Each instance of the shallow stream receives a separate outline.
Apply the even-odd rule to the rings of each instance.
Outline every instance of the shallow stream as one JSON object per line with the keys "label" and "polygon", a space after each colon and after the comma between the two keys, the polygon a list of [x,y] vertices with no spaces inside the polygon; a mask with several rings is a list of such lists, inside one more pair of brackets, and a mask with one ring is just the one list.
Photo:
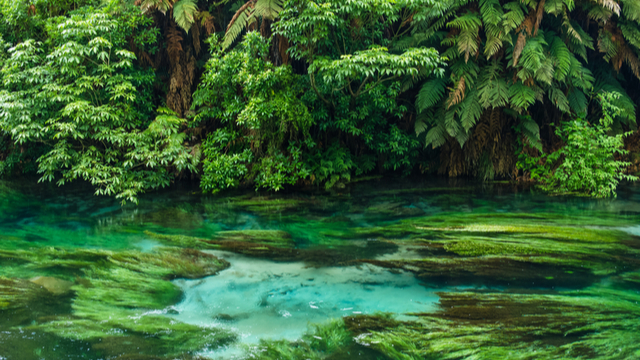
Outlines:
{"label": "shallow stream", "polygon": [[394,181],[367,181],[333,193],[314,190],[277,194],[262,194],[251,191],[204,196],[188,183],[142,197],[139,204],[122,206],[115,199],[93,196],[91,188],[36,185],[34,181],[0,182],[0,360],[19,359],[459,359],[533,358],[636,359],[640,357],[640,185],[622,185],[616,199],[601,200],[573,197],[552,197],[508,184],[485,184],[463,181],[402,179]]}

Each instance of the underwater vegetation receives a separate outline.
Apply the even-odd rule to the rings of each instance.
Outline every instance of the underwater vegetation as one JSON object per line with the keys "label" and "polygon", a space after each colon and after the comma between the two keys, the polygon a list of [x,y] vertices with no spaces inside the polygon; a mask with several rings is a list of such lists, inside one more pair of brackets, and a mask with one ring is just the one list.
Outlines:
{"label": "underwater vegetation", "polygon": [[[542,199],[524,195],[491,199],[471,188],[386,189],[318,196],[311,193],[204,197],[169,193],[166,198],[141,198],[140,209],[114,207],[108,202],[86,201],[79,193],[77,205],[67,205],[63,195],[49,202],[37,194],[28,196],[8,186],[0,203],[0,258],[0,358],[34,360],[59,358],[59,354],[88,359],[175,359],[192,360],[243,347],[247,359],[556,359],[640,359],[638,292],[640,281],[640,208],[631,197],[610,201]],[[341,272],[377,269],[375,279],[357,282],[366,298],[387,278],[403,274],[431,295],[424,309],[383,307],[395,313],[374,313],[375,301],[360,314],[344,316],[341,305],[329,317],[333,279],[322,282],[313,273],[330,269]],[[227,293],[240,293],[250,281],[259,281],[266,295],[275,292],[256,313],[217,309],[213,303],[233,305],[233,300],[217,301]],[[250,340],[234,327],[248,324],[255,335],[258,323],[250,323],[258,311],[281,318],[280,329],[297,320],[296,337],[310,320],[309,332],[295,341],[269,322],[260,323],[261,328],[275,333],[271,340]],[[226,290],[227,273],[249,274],[253,271],[260,273],[233,283],[239,290]],[[393,281],[385,282],[384,304],[407,291],[395,291]],[[296,264],[303,270],[291,270],[287,285],[274,267]],[[208,306],[205,319],[185,301],[191,296],[194,303]],[[241,270],[239,257],[261,265],[254,270]],[[307,303],[324,299],[317,315]],[[284,309],[294,316],[285,318],[276,311]],[[298,303],[299,313],[290,311]],[[398,311],[419,311],[408,315]],[[228,251],[241,255],[227,257]]]}
{"label": "underwater vegetation", "polygon": [[507,291],[501,292],[479,291],[450,292],[440,293],[439,310],[433,313],[413,314],[413,320],[398,321],[390,314],[355,315],[325,324],[313,325],[307,334],[298,341],[263,341],[257,346],[246,349],[247,358],[268,359],[346,359],[355,354],[367,354],[369,359],[401,359],[405,360],[432,359],[632,359],[640,357],[640,307],[637,302],[640,296],[610,286],[594,285],[583,290],[559,292],[527,291]]}
{"label": "underwater vegetation", "polygon": [[90,249],[74,249],[40,248],[29,250],[0,251],[0,257],[5,262],[17,262],[15,268],[24,270],[23,275],[30,275],[34,269],[43,270],[56,268],[59,275],[67,279],[50,278],[44,283],[41,277],[28,280],[16,278],[0,278],[0,310],[6,311],[28,306],[29,302],[24,300],[42,301],[60,295],[51,290],[51,284],[72,283],[70,288],[75,296],[68,299],[70,306],[67,311],[53,316],[40,317],[26,314],[21,323],[13,324],[14,328],[37,333],[49,333],[63,339],[87,342],[91,351],[112,357],[132,353],[179,356],[210,347],[216,347],[234,340],[234,335],[220,329],[204,328],[175,321],[162,315],[167,307],[179,301],[182,291],[169,281],[176,278],[199,278],[212,275],[229,266],[227,262],[216,257],[193,249],[169,248],[158,248],[149,254],[136,251],[113,251]]}
{"label": "underwater vegetation", "polygon": [[[355,229],[360,236],[371,237],[403,247],[406,253],[397,256],[389,255],[363,261],[380,266],[411,271],[423,279],[469,282],[489,282],[507,285],[565,286],[586,286],[600,277],[621,273],[640,267],[640,248],[635,237],[618,229],[596,227],[604,221],[596,219],[565,218],[549,214],[447,214],[409,219],[387,226]],[[625,224],[625,219],[618,219],[617,224]]]}

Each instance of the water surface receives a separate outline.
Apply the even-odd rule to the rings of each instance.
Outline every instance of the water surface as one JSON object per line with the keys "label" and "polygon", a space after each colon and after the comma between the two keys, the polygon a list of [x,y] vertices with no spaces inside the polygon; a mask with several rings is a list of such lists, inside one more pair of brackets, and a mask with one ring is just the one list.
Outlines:
{"label": "water surface", "polygon": [[[0,359],[37,359],[196,358],[291,358],[332,356],[339,358],[520,358],[535,348],[539,357],[631,358],[640,353],[639,345],[640,293],[640,186],[622,185],[617,199],[600,200],[572,197],[552,197],[508,184],[483,184],[463,181],[403,179],[389,182],[365,182],[333,193],[311,189],[293,193],[265,194],[246,191],[204,196],[188,183],[141,197],[139,206],[123,205],[111,198],[93,196],[91,189],[80,185],[60,188],[25,181],[0,183]],[[605,304],[612,310],[605,314],[597,304]]]}

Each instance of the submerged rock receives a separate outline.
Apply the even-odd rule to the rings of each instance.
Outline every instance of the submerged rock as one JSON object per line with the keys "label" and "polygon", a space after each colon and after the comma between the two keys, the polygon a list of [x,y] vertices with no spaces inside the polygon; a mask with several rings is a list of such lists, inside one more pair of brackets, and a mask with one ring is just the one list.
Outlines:
{"label": "submerged rock", "polygon": [[29,280],[33,283],[41,286],[50,292],[55,295],[62,295],[70,292],[73,285],[73,283],[69,281],[64,280],[53,277],[41,276],[37,276]]}

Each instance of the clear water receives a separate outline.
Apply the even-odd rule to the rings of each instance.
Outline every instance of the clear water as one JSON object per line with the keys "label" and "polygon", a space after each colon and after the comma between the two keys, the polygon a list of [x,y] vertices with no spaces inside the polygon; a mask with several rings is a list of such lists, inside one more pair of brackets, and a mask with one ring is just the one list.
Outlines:
{"label": "clear water", "polygon": [[[173,281],[184,291],[184,299],[172,308],[179,313],[171,316],[180,321],[201,326],[212,326],[225,328],[239,334],[242,344],[257,344],[260,339],[280,339],[295,340],[301,337],[310,323],[319,323],[330,319],[356,314],[374,314],[381,311],[399,314],[424,312],[433,310],[438,298],[433,291],[422,285],[413,275],[406,273],[394,274],[378,267],[365,264],[359,267],[309,267],[304,263],[298,262],[276,263],[272,261],[248,258],[231,253],[214,252],[214,254],[229,261],[232,265],[218,275],[199,280],[177,280]],[[213,357],[227,356],[234,357],[242,354],[236,346],[201,353]]]}
{"label": "clear water", "polygon": [[[382,344],[393,336],[401,336],[435,313],[446,321],[470,321],[457,317],[469,308],[468,319],[487,308],[495,309],[473,321],[481,333],[493,332],[501,339],[503,329],[485,327],[481,320],[495,316],[514,302],[476,307],[475,303],[450,302],[451,294],[518,294],[517,303],[525,303],[535,296],[583,296],[603,296],[593,301],[614,301],[628,319],[640,319],[638,273],[640,266],[640,185],[623,184],[616,199],[600,200],[572,197],[552,197],[508,184],[480,184],[468,181],[403,179],[383,182],[365,182],[330,194],[313,190],[279,194],[259,194],[251,191],[205,196],[188,183],[142,197],[139,206],[121,205],[113,199],[93,196],[90,187],[78,186],[58,188],[28,180],[0,183],[0,359],[75,359],[210,358],[235,359],[262,356],[269,359],[269,340],[295,344],[300,339],[310,345],[309,356],[371,359],[431,356],[424,342],[402,350],[384,350]],[[158,275],[158,281],[172,282],[177,297],[136,289],[148,274],[138,268],[124,270],[110,262],[111,275],[100,274],[106,263],[123,254],[152,254],[169,243],[151,234],[182,235],[208,240],[225,240],[225,231],[278,230],[289,234],[283,251],[267,239],[252,250],[223,243],[220,249],[201,250],[228,261],[229,267],[215,275],[192,278]],[[505,353],[491,353],[494,358],[519,357],[527,340],[539,348],[587,358],[631,358],[640,352],[633,334],[640,329],[638,320],[573,331],[571,335],[553,330],[542,338],[504,340]],[[331,320],[383,313],[406,324],[388,331],[383,327],[366,328],[361,333],[350,328],[351,345],[325,347],[311,343],[322,336],[313,327]],[[558,253],[539,253],[529,249],[532,257],[510,257],[523,249],[508,247],[496,256],[494,244],[546,246],[551,238]],[[470,343],[456,355],[440,351],[435,358],[486,358],[487,342]],[[613,328],[628,343],[613,355],[589,336],[605,336]],[[94,291],[101,286],[117,286],[112,292],[131,297],[129,290],[154,299],[156,305],[139,306],[127,299],[108,301],[118,294]],[[524,316],[552,316],[529,308],[497,317],[497,322],[516,322]],[[191,343],[185,340],[201,336],[197,329],[227,336],[224,340]],[[77,250],[111,251],[110,255],[86,257],[79,264]],[[469,253],[454,247],[469,242],[486,251]],[[574,234],[588,234],[595,229],[612,229],[612,235],[597,233],[589,239]],[[561,235],[550,234],[554,229],[530,230],[541,224],[565,230]],[[142,277],[125,285],[128,271],[140,272]],[[73,253],[66,258],[58,253],[43,259],[52,249]],[[160,322],[159,327],[141,327],[146,319]],[[540,334],[546,327],[537,323],[530,333]],[[514,226],[530,226],[523,236]],[[598,250],[599,235],[603,244],[617,243]],[[461,322],[458,338],[467,335]],[[595,319],[605,315],[582,311]],[[194,325],[188,328],[173,328],[178,324]],[[424,267],[429,260],[438,266]]]}

